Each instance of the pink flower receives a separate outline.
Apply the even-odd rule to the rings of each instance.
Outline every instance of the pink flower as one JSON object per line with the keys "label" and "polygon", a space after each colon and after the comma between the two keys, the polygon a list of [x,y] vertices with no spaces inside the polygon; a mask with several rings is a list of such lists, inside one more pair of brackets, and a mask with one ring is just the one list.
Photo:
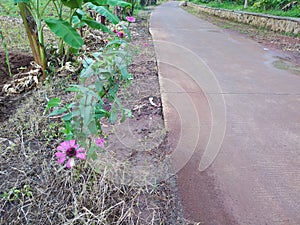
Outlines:
{"label": "pink flower", "polygon": [[86,152],[84,148],[79,148],[79,146],[74,139],[69,141],[65,141],[61,143],[60,144],[57,148],[58,152],[54,155],[58,158],[58,163],[61,164],[62,164],[68,159],[66,166],[68,169],[72,168],[75,164],[75,157],[81,159],[81,160],[85,160],[86,158]]}
{"label": "pink flower", "polygon": [[118,37],[123,38],[124,36],[124,32],[122,31],[118,32],[117,33]]}
{"label": "pink flower", "polygon": [[95,144],[100,147],[103,148],[104,148],[104,139],[100,138],[98,138],[95,140]]}
{"label": "pink flower", "polygon": [[148,43],[144,43],[144,46],[147,47],[150,45]]}
{"label": "pink flower", "polygon": [[126,16],[126,20],[131,23],[134,23],[136,20],[134,17]]}

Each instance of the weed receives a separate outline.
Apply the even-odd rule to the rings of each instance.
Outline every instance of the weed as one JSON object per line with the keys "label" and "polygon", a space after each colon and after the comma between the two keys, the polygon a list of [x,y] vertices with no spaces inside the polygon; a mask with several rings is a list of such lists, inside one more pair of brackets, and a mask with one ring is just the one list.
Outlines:
{"label": "weed", "polygon": [[2,29],[0,29],[0,39],[5,52],[6,60],[7,68],[8,66],[9,75],[12,77],[11,67],[10,64],[8,52],[7,45],[6,45],[2,31]]}
{"label": "weed", "polygon": [[25,184],[21,189],[19,189],[15,187],[12,188],[0,195],[3,198],[9,202],[16,201],[14,200],[19,200],[23,201],[27,198],[29,198],[33,197],[32,190],[30,186],[30,185]]}
{"label": "weed", "polygon": [[62,124],[57,121],[53,122],[50,122],[47,128],[48,129],[43,129],[42,132],[45,137],[46,141],[47,139],[46,143],[47,145],[53,142],[53,140],[62,138],[60,134],[61,134],[60,128],[62,127]]}

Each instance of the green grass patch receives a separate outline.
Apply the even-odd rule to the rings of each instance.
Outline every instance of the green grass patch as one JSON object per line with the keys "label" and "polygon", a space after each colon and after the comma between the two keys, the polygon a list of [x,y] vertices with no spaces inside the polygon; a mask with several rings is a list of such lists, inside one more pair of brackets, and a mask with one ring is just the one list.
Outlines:
{"label": "green grass patch", "polygon": [[[14,4],[14,0],[0,0],[0,15],[3,16],[20,17],[19,13],[19,9],[17,5]],[[46,11],[45,12],[45,16],[49,16],[56,15],[56,11],[53,3],[50,3],[47,7]],[[42,8],[48,1],[46,0],[40,0],[40,4]],[[68,10],[67,10],[65,11],[64,11],[63,15],[68,15]]]}
{"label": "green grass patch", "polygon": [[18,16],[18,9],[17,5],[14,5],[14,1],[12,0],[0,0],[0,12],[2,16]]}
{"label": "green grass patch", "polygon": [[210,7],[217,8],[232,10],[237,11],[241,11],[259,13],[272,15],[286,17],[291,17],[300,18],[300,4],[287,11],[283,11],[279,9],[274,9],[266,10],[258,9],[254,7],[250,4],[247,9],[244,9],[244,6],[241,4],[237,4],[236,2],[228,1],[223,1],[223,3],[218,2],[220,1],[216,1],[200,0],[190,0],[192,3]]}

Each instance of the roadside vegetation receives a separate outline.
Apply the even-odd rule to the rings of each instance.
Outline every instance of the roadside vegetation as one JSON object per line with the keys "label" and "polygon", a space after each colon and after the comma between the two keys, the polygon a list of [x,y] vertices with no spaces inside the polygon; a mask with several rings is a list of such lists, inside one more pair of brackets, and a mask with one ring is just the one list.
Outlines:
{"label": "roadside vegetation", "polygon": [[300,6],[299,1],[295,0],[189,0],[193,3],[211,7],[231,10],[251,12],[267,14],[286,17],[293,17],[300,18]]}

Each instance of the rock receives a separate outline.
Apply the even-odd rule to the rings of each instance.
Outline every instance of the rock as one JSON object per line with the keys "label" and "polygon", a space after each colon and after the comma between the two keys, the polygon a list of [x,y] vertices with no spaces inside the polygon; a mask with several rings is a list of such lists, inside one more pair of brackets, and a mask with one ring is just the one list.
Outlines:
{"label": "rock", "polygon": [[184,1],[179,4],[179,5],[185,7],[187,6],[187,1]]}
{"label": "rock", "polygon": [[[227,10],[223,9],[219,9],[192,4],[188,4],[195,9],[200,12],[205,12],[211,15],[218,16],[218,17],[227,19],[243,23],[252,25],[258,27],[262,27],[277,32],[284,32],[296,34],[300,34],[300,20],[297,18],[290,18],[280,17],[268,15],[253,13],[244,12]],[[184,1],[181,5],[186,6]]]}

